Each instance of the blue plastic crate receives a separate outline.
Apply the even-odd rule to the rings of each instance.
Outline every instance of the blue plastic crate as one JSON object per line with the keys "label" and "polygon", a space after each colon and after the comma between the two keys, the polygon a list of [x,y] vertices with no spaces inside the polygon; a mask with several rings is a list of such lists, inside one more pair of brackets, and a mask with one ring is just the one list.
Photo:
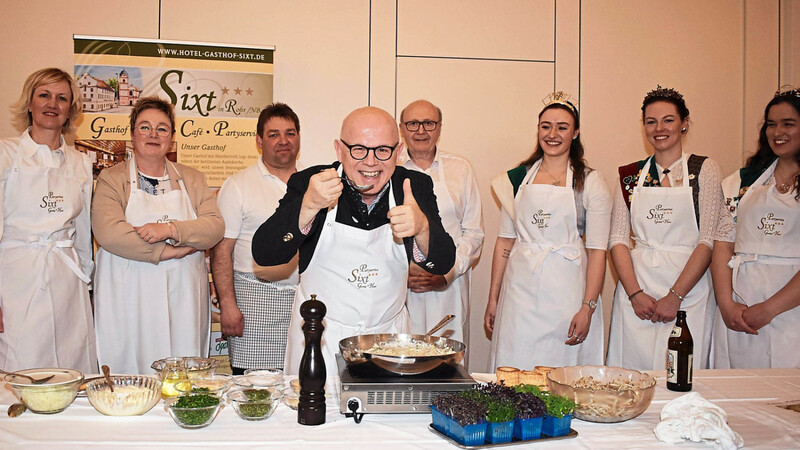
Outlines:
{"label": "blue plastic crate", "polygon": [[508,421],[506,422],[488,423],[488,427],[486,433],[486,440],[493,444],[510,442],[512,439],[514,425],[514,421]]}
{"label": "blue plastic crate", "polygon": [[567,415],[562,418],[556,418],[552,416],[546,415],[543,420],[542,427],[542,433],[552,437],[564,436],[568,434],[570,429],[572,419],[572,415]]}
{"label": "blue plastic crate", "polygon": [[435,406],[431,405],[432,423],[433,427],[439,431],[449,435],[449,424],[451,420],[443,413],[438,410]]}
{"label": "blue plastic crate", "polygon": [[532,440],[541,438],[543,417],[536,417],[538,418],[518,419],[514,420],[513,433],[513,437],[522,440]]}
{"label": "blue plastic crate", "polygon": [[485,422],[480,424],[468,425],[464,427],[460,426],[457,422],[454,421],[450,423],[448,435],[462,445],[471,446],[483,445],[486,438],[487,427]]}

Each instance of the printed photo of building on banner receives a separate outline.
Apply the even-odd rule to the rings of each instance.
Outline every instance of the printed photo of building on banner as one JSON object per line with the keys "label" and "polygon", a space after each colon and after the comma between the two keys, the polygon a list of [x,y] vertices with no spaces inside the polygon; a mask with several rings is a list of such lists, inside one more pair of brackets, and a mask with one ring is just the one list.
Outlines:
{"label": "printed photo of building on banner", "polygon": [[[129,115],[138,98],[154,95],[169,101],[175,106],[176,118],[174,139],[167,159],[193,167],[205,173],[209,186],[215,190],[231,175],[253,164],[260,156],[256,141],[256,123],[262,108],[271,103],[273,96],[273,48],[259,48],[206,43],[177,42],[84,36],[74,36],[74,75],[82,95],[84,112],[77,124],[74,147],[88,154],[93,161],[95,178],[103,169],[128,159],[133,152]],[[219,311],[211,278],[212,330],[209,345],[209,354],[222,360],[222,372],[227,364],[227,341],[220,332]]]}
{"label": "printed photo of building on banner", "polygon": [[90,155],[94,163],[95,176],[104,168],[125,160],[131,153],[129,114],[138,98],[155,95],[171,102],[176,109],[176,128],[172,150],[168,155],[168,159],[191,166],[205,173],[210,187],[219,187],[227,177],[254,163],[259,156],[255,140],[257,118],[262,108],[273,101],[273,48],[260,48],[220,44],[82,36],[74,36],[74,75],[83,96],[84,113],[78,124],[74,147]]}

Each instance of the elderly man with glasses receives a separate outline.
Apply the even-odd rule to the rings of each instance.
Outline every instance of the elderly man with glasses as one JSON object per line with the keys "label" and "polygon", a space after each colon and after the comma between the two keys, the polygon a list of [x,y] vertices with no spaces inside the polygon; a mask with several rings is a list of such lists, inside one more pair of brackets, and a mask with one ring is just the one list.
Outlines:
{"label": "elderly man with glasses", "polygon": [[[481,251],[484,236],[481,212],[481,199],[475,174],[469,162],[461,156],[442,151],[437,147],[442,127],[442,111],[428,100],[417,100],[408,105],[400,114],[399,129],[407,150],[401,153],[398,164],[408,169],[423,172],[432,178],[439,211],[445,229],[454,240],[457,248],[455,266],[445,275],[432,274],[413,264],[409,267],[408,296],[408,306],[412,333],[424,333],[438,323],[444,315],[455,314],[456,318],[436,334],[464,342],[469,350],[469,331],[470,283],[472,267],[476,263]],[[468,361],[465,355],[464,364]]]}
{"label": "elderly man with glasses", "polygon": [[455,261],[455,245],[443,226],[439,215],[431,177],[396,166],[398,155],[402,150],[397,127],[391,115],[378,108],[366,107],[355,110],[344,119],[339,139],[333,141],[339,163],[312,167],[297,173],[288,180],[287,191],[276,211],[256,232],[253,239],[253,257],[259,265],[285,264],[299,251],[300,281],[292,310],[284,370],[290,374],[297,373],[304,346],[299,305],[314,293],[327,307],[323,337],[323,351],[328,375],[336,374],[335,356],[340,339],[359,334],[409,332],[409,318],[406,306],[407,282],[410,262],[425,268],[428,273],[443,275],[449,272]]}

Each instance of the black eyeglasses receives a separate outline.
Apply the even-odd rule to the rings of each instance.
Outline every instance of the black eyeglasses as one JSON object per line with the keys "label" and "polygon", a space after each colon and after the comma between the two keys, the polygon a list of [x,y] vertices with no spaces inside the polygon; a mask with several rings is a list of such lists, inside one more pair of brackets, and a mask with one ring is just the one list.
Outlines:
{"label": "black eyeglasses", "polygon": [[394,151],[399,144],[399,142],[391,146],[366,147],[358,144],[351,145],[340,139],[340,140],[348,149],[351,157],[355,160],[362,160],[366,158],[370,150],[372,150],[376,159],[380,161],[385,161],[390,159]]}
{"label": "black eyeglasses", "polygon": [[413,132],[419,130],[421,124],[425,131],[434,131],[436,128],[439,122],[435,121],[427,120],[425,121],[410,121],[404,122],[406,129]]}

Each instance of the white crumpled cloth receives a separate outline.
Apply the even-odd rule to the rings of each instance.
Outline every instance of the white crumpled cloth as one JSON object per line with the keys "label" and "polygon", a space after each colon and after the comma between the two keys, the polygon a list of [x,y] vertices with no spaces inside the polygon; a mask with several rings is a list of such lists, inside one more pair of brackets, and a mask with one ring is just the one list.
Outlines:
{"label": "white crumpled cloth", "polygon": [[693,392],[677,398],[667,403],[661,411],[661,421],[654,429],[655,436],[661,441],[673,444],[681,443],[685,439],[697,442],[702,442],[713,445],[716,449],[735,450],[744,445],[743,439],[727,425],[727,415],[723,409],[705,399],[699,393]]}

